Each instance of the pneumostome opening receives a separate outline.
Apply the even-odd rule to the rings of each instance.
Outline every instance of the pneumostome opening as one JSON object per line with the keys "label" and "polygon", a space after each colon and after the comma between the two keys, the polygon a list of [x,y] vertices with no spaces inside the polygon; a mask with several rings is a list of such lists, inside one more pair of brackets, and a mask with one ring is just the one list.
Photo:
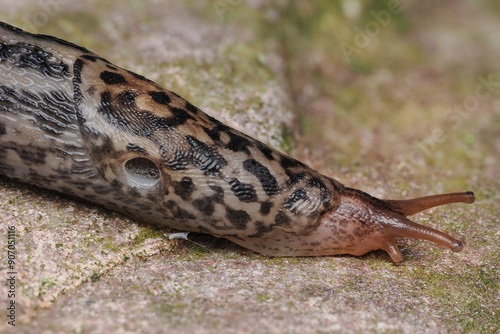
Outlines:
{"label": "pneumostome opening", "polygon": [[140,157],[129,159],[124,165],[124,171],[127,178],[132,182],[138,185],[145,187],[151,187],[157,184],[160,178],[160,174],[159,170],[153,161]]}

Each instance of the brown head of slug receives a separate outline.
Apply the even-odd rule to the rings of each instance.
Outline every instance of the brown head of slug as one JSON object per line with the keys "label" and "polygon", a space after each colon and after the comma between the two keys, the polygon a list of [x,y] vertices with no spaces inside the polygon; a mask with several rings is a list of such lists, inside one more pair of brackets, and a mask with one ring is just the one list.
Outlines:
{"label": "brown head of slug", "polygon": [[405,217],[433,207],[457,202],[472,203],[476,200],[472,192],[454,193],[429,196],[407,200],[381,200],[356,189],[346,187],[341,191],[336,207],[322,215],[315,226],[310,232],[295,236],[290,233],[284,233],[278,229],[272,235],[273,240],[259,241],[252,243],[234,241],[256,251],[270,255],[279,256],[319,256],[340,254],[363,255],[371,251],[381,249],[386,251],[391,257],[394,262],[399,262],[403,259],[401,253],[396,243],[396,238],[411,238],[431,241],[442,245],[455,252],[460,252],[464,245],[463,241],[454,238],[447,234],[426,226],[418,224]]}
{"label": "brown head of slug", "polygon": [[396,238],[413,238],[429,240],[446,246],[453,251],[461,251],[463,243],[436,230],[411,222],[407,216],[434,206],[457,202],[473,203],[474,196],[472,192],[432,196],[408,200],[379,200],[357,190],[349,188],[264,144],[223,124],[172,92],[139,75],[116,66],[84,48],[50,36],[32,34],[0,22],[0,174],[90,201],[133,217],[140,221],[151,222],[180,230],[206,233],[225,238],[259,253],[276,256],[315,256],[341,254],[361,255],[376,249],[386,250],[395,262],[403,259],[395,243]]}

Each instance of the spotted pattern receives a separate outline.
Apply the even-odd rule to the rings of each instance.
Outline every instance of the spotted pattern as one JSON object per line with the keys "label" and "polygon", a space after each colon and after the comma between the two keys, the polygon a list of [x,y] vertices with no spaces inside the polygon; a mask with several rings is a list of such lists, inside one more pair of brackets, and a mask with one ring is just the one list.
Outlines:
{"label": "spotted pattern", "polygon": [[241,181],[236,178],[232,178],[228,182],[233,192],[240,201],[249,203],[250,202],[256,202],[258,199],[254,186],[250,184],[246,184],[241,182]]}
{"label": "spotted pattern", "polygon": [[105,84],[110,85],[123,85],[127,84],[127,81],[123,75],[119,73],[108,71],[102,71],[99,78],[103,80]]}
{"label": "spotted pattern", "polygon": [[194,191],[196,190],[196,186],[193,183],[192,179],[189,177],[184,177],[179,181],[174,183],[173,187],[174,189],[175,194],[177,194],[182,200],[187,201],[191,200],[191,196]]}
{"label": "spotted pattern", "polygon": [[155,102],[160,104],[168,106],[171,101],[170,97],[165,93],[167,92],[159,91],[150,91],[148,93]]}
{"label": "spotted pattern", "polygon": [[248,159],[243,162],[243,168],[247,171],[253,175],[257,177],[262,186],[264,190],[269,196],[273,196],[279,193],[279,188],[278,183],[275,177],[271,173],[269,169],[254,159]]}

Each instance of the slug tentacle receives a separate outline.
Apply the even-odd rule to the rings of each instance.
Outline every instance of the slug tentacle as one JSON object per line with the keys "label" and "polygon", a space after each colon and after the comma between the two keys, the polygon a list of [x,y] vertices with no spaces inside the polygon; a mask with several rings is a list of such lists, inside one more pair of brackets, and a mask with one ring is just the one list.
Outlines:
{"label": "slug tentacle", "polygon": [[474,193],[469,191],[470,192],[465,192],[444,194],[427,196],[413,199],[405,200],[384,200],[385,204],[386,203],[395,211],[401,212],[405,216],[409,216],[414,214],[434,207],[448,204],[461,202],[466,203],[473,203],[475,199]]}
{"label": "slug tentacle", "polygon": [[444,245],[454,251],[461,251],[463,243],[439,231],[414,223],[404,217],[435,206],[458,202],[473,203],[475,198],[472,192],[437,195],[408,200],[381,200],[355,189],[349,188],[268,146],[221,123],[176,94],[137,74],[114,65],[83,47],[49,36],[32,34],[0,22],[0,174],[90,201],[138,219],[184,231],[207,233],[227,239],[262,254],[277,256],[313,256],[343,254],[361,255],[376,249],[386,250],[395,262],[402,261],[402,256],[395,242],[400,237],[424,239]]}

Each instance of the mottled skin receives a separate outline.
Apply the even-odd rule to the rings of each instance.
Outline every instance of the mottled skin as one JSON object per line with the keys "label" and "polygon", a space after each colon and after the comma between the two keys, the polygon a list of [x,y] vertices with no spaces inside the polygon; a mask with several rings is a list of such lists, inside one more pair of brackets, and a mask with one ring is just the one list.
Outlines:
{"label": "mottled skin", "polygon": [[176,94],[162,88],[144,77],[118,67],[84,48],[53,37],[28,33],[0,22],[0,174],[39,186],[79,197],[129,215],[141,221],[151,222],[181,230],[206,233],[225,238],[262,254],[278,256],[308,256],[342,254],[361,255],[376,249],[385,249],[397,263],[402,258],[394,240],[399,236],[425,239],[440,243],[459,252],[463,247],[461,242],[443,233],[411,222],[404,217],[432,206],[456,202],[474,202],[473,193],[458,193],[405,201],[379,200],[322,175],[299,162],[219,122]]}

